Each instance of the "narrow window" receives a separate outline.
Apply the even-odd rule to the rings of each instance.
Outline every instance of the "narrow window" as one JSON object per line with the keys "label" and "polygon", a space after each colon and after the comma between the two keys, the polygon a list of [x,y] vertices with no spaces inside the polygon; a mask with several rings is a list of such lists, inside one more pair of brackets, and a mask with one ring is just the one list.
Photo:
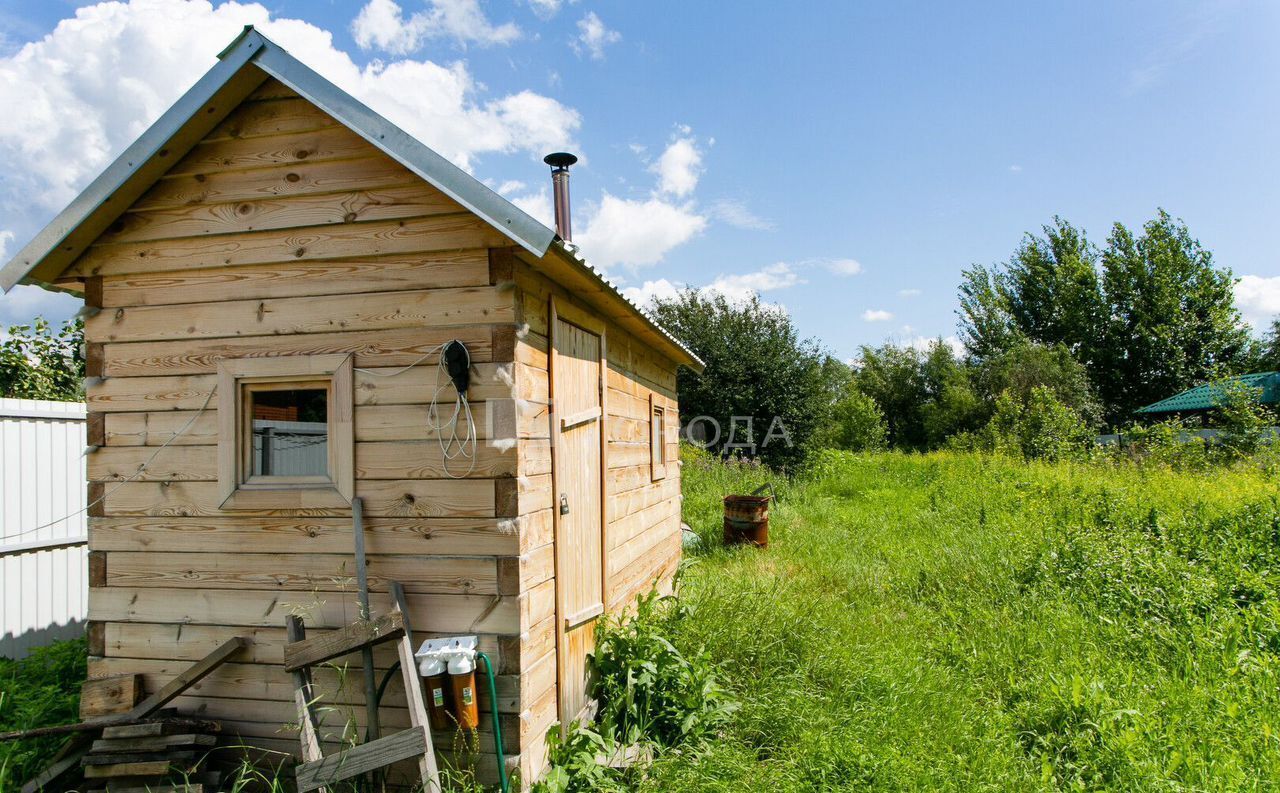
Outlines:
{"label": "narrow window", "polygon": [[352,420],[352,368],[350,356],[322,355],[222,360],[219,366],[219,480],[223,509],[338,508],[348,505],[354,494],[354,460]]}
{"label": "narrow window", "polygon": [[651,452],[651,480],[656,481],[666,477],[667,452],[666,431],[666,410],[665,406],[657,404],[653,394],[650,394],[650,430]]}

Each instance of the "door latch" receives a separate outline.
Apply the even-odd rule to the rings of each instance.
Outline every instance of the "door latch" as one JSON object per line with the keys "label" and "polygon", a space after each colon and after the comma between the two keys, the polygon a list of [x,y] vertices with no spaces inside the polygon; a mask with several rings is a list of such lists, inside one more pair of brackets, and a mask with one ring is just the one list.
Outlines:
{"label": "door latch", "polygon": [[567,495],[562,493],[560,496],[559,507],[559,511],[560,515],[567,515],[570,511]]}

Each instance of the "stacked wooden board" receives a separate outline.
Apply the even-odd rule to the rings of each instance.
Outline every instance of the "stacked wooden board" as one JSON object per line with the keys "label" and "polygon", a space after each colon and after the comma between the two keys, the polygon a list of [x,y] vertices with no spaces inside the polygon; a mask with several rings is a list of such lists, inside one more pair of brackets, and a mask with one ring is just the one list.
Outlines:
{"label": "stacked wooden board", "polygon": [[94,741],[90,750],[81,761],[87,789],[93,793],[166,793],[170,791],[197,793],[216,790],[221,780],[220,766],[224,765],[216,749],[218,725],[213,722],[197,722],[176,720],[104,728],[100,739]]}

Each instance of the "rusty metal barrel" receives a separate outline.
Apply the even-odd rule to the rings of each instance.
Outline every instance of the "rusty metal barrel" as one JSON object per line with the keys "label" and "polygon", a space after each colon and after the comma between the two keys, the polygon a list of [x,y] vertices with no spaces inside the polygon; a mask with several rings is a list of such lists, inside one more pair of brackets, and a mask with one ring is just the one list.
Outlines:
{"label": "rusty metal barrel", "polygon": [[769,507],[774,495],[759,495],[766,489],[772,489],[766,484],[751,495],[728,495],[723,498],[724,510],[723,537],[725,545],[752,544],[761,548],[768,548]]}

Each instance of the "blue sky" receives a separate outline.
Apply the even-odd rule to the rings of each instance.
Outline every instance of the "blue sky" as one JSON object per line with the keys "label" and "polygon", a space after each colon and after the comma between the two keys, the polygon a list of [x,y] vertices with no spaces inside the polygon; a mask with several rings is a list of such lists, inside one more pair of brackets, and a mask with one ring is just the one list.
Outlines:
{"label": "blue sky", "polygon": [[[0,98],[11,117],[35,94],[49,102],[45,118],[0,120],[0,231],[9,256],[208,65],[234,25],[250,21],[316,68],[346,53],[373,108],[395,100],[393,118],[535,213],[545,213],[548,172],[539,159],[550,147],[571,146],[585,159],[573,174],[575,228],[585,253],[638,295],[682,283],[739,295],[749,288],[786,307],[802,330],[847,359],[862,345],[954,334],[955,291],[962,267],[1006,259],[1024,233],[1061,214],[1102,242],[1114,220],[1137,226],[1162,207],[1183,218],[1220,263],[1247,277],[1239,290],[1241,306],[1257,322],[1280,310],[1280,259],[1271,237],[1279,203],[1280,3],[1107,3],[717,3],[430,0],[267,3],[259,6],[148,0],[81,10],[82,24],[57,26],[83,4],[20,0],[0,10]],[[22,321],[37,311],[60,317],[76,309],[72,301],[19,292],[0,300],[0,322]],[[156,47],[149,68],[129,76],[145,89],[120,94],[76,72],[107,73],[147,45]],[[41,140],[40,132],[67,122],[55,108],[71,106],[87,128]],[[418,78],[391,80],[394,64],[434,69],[431,90],[418,90]],[[505,132],[483,143],[485,119],[496,119]],[[45,84],[52,64],[62,64],[54,87]],[[455,93],[437,102],[446,74]]]}

